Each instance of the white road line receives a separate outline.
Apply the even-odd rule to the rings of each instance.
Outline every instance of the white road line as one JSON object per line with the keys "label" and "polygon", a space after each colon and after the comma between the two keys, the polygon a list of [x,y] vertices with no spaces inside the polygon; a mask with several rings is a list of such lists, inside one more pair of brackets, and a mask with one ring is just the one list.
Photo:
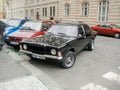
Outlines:
{"label": "white road line", "polygon": [[94,84],[95,83],[90,83],[80,88],[82,90],[110,90],[100,85]]}
{"label": "white road line", "polygon": [[117,68],[120,69],[120,67]]}
{"label": "white road line", "polygon": [[101,77],[103,77],[107,79],[116,83],[120,84],[120,75],[117,74],[113,72],[109,72],[105,74]]}
{"label": "white road line", "polygon": [[0,83],[0,90],[48,90],[46,86],[40,81],[39,82],[39,78],[38,80],[35,76],[26,76],[24,77],[12,80],[5,82]]}

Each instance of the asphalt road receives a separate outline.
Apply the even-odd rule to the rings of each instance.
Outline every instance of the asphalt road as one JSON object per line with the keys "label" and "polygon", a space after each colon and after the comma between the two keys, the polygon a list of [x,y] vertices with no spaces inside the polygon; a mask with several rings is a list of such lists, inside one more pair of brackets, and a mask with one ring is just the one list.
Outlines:
{"label": "asphalt road", "polygon": [[120,68],[119,70],[120,64],[120,39],[116,39],[111,37],[99,36],[97,36],[95,43],[95,50],[93,51],[84,51],[80,52],[77,56],[77,59],[75,64],[72,68],[68,69],[64,69],[60,68],[58,64],[44,61],[36,60],[33,59],[29,61],[33,65],[39,69],[41,70],[52,78],[61,86],[66,90],[120,90]]}

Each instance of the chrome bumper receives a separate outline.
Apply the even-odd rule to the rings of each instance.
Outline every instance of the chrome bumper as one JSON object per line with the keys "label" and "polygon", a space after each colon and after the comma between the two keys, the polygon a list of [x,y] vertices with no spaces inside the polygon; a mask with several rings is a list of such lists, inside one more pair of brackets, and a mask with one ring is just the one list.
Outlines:
{"label": "chrome bumper", "polygon": [[61,57],[49,55],[45,55],[37,54],[29,51],[23,50],[21,50],[19,51],[24,53],[33,55],[34,54],[40,56],[45,56],[43,57],[53,59],[62,60],[63,59],[62,55]]}

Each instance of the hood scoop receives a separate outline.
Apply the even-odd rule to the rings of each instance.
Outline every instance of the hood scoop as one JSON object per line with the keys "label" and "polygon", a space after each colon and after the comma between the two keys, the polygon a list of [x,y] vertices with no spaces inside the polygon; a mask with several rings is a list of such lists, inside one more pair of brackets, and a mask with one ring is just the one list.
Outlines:
{"label": "hood scoop", "polygon": [[43,36],[32,38],[28,38],[24,40],[25,42],[36,43],[49,44],[47,45],[59,46],[68,41],[69,40],[59,36],[57,36],[50,34],[52,35],[48,35],[44,34]]}

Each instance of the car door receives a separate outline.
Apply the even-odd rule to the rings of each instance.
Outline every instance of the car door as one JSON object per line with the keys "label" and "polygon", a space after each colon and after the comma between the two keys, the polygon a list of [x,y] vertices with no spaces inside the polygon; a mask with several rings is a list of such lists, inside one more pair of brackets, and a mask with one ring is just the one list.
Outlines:
{"label": "car door", "polygon": [[96,28],[98,33],[101,34],[103,34],[104,28],[104,24],[100,24],[96,26],[98,27]]}
{"label": "car door", "polygon": [[84,41],[86,38],[84,28],[83,30],[82,25],[80,25],[76,28],[78,28],[78,37],[74,43],[76,53],[77,53],[83,49],[84,47],[84,42],[86,41]]}
{"label": "car door", "polygon": [[112,35],[112,29],[110,25],[109,24],[105,24],[104,27],[104,29],[103,34],[108,35]]}
{"label": "car door", "polygon": [[92,39],[91,34],[91,29],[87,24],[83,24],[83,26],[82,26],[85,32],[84,45],[83,44],[84,47],[90,43]]}

